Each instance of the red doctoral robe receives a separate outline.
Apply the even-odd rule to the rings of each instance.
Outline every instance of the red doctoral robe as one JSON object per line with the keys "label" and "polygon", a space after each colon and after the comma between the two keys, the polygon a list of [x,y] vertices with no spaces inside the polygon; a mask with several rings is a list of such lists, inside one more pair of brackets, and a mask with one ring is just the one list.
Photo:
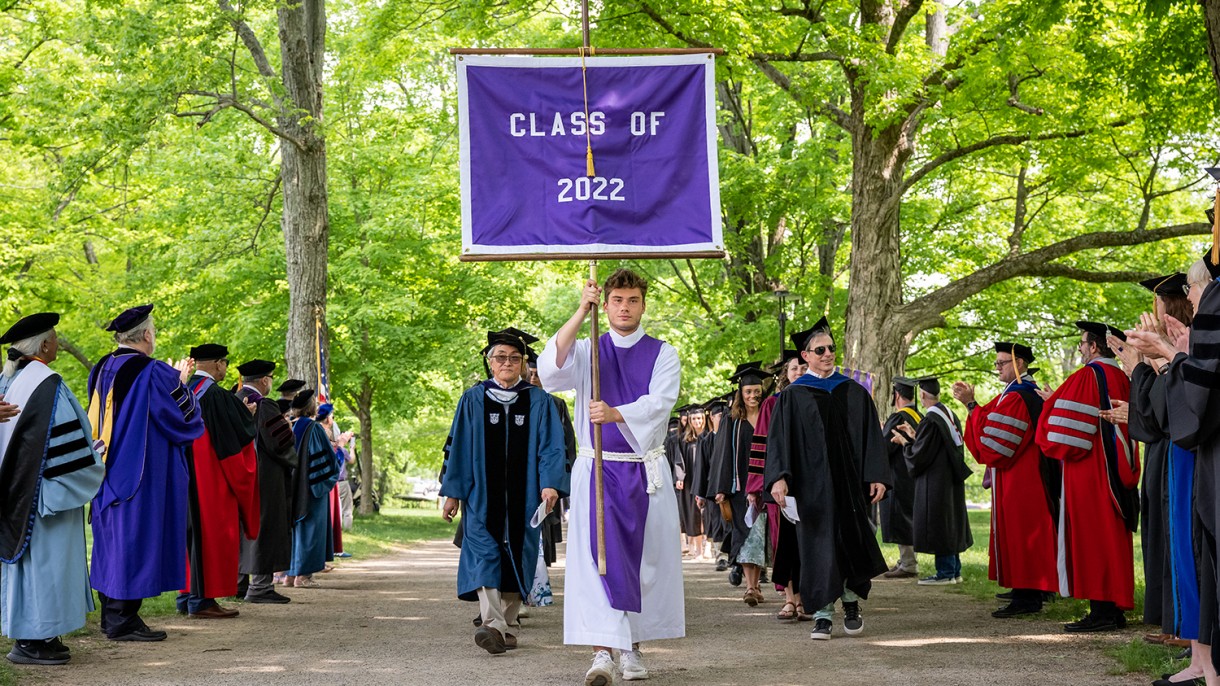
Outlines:
{"label": "red doctoral robe", "polygon": [[[992,491],[993,499],[989,556],[989,578],[1006,588],[1033,589],[1050,592],[1059,591],[1056,557],[1056,527],[1043,479],[1042,463],[1044,459],[1035,439],[1036,427],[1022,392],[1033,393],[1033,384],[1021,384],[1022,391],[1007,389],[988,403],[977,407],[970,413],[967,421],[965,442],[977,461],[993,469]],[[1035,394],[1032,399],[1038,408],[1043,403]]]}
{"label": "red doctoral robe", "polygon": [[[1110,358],[1089,363],[1070,376],[1046,402],[1038,424],[1037,443],[1046,456],[1063,461],[1062,488],[1058,533],[1060,593],[1064,596],[1115,603],[1122,611],[1134,608],[1133,532],[1138,515],[1138,496],[1136,490],[1140,475],[1138,445],[1126,436],[1125,425],[1114,425],[1099,418],[1099,410],[1111,407],[1110,399],[1129,398],[1129,380]],[[1102,381],[1107,389],[1104,396],[1100,390]]]}
{"label": "red doctoral robe", "polygon": [[260,509],[255,446],[256,422],[242,401],[207,378],[196,375],[187,385],[197,396],[206,431],[194,441],[188,454],[191,470],[188,519],[187,583],[189,592],[204,599],[236,596],[242,531],[251,539],[257,539],[260,523]]}

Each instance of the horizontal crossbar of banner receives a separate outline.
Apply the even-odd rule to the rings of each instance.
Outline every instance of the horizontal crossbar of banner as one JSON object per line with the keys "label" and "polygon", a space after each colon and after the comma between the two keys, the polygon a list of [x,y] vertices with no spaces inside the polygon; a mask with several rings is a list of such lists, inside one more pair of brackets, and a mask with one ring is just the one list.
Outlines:
{"label": "horizontal crossbar of banner", "polygon": [[[634,56],[702,54],[723,55],[725,51],[720,48],[593,48],[583,52],[587,56]],[[579,56],[583,53],[581,48],[451,48],[448,52],[452,55],[517,55],[540,56]]]}
{"label": "horizontal crossbar of banner", "polygon": [[459,256],[461,262],[545,261],[627,260],[672,259],[721,259],[725,257],[725,251],[710,251],[678,252],[618,252],[596,253],[534,253],[512,254],[472,254]]}

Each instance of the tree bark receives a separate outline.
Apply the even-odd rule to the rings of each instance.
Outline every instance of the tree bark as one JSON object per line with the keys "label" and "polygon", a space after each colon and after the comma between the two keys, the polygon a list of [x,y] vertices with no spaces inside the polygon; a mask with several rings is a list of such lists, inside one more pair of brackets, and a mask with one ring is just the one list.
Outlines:
{"label": "tree bark", "polygon": [[356,414],[359,425],[359,439],[360,443],[359,464],[361,476],[359,514],[370,515],[375,513],[374,489],[376,484],[372,432],[372,412],[373,392],[370,380],[367,376],[362,376],[360,391],[356,398]]}
{"label": "tree bark", "polygon": [[281,144],[281,174],[283,181],[283,231],[285,243],[290,302],[285,356],[290,374],[313,385],[319,382],[318,344],[324,352],[329,348],[326,321],[327,262],[329,235],[326,146],[322,131],[323,111],[322,69],[325,52],[326,17],[323,0],[302,0],[297,3],[283,3],[277,9],[282,65],[282,80],[287,101],[277,119],[279,127],[296,142]]}
{"label": "tree bark", "polygon": [[1220,0],[1202,0],[1207,40],[1207,53],[1214,80],[1220,90]]}

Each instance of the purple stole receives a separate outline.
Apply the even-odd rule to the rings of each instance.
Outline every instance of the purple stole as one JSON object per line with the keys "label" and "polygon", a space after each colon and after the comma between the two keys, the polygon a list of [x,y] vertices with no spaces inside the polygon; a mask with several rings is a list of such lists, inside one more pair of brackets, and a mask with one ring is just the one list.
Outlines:
{"label": "purple stole", "polygon": [[[649,499],[645,467],[642,462],[625,462],[604,460],[603,475],[607,574],[601,578],[611,607],[618,610],[639,613],[642,607],[640,572]],[[610,333],[599,337],[601,400],[613,407],[629,404],[648,394],[653,369],[663,342],[645,334],[632,348],[615,347]],[[602,445],[604,450],[619,453],[634,453],[616,423],[602,424]],[[596,526],[596,479],[590,481],[591,553],[596,561],[598,544]]]}

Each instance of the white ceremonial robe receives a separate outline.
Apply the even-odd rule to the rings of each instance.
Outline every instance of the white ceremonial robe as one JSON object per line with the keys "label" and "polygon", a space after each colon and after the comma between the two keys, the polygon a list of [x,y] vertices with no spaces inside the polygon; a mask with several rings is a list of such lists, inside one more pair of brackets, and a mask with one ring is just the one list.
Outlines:
{"label": "white ceremonial robe", "polygon": [[[573,466],[564,593],[564,639],[566,644],[598,646],[627,650],[636,642],[685,637],[684,598],[677,503],[673,495],[672,476],[667,468],[660,470],[663,485],[650,494],[641,565],[642,604],[640,613],[620,611],[611,607],[591,552],[592,522],[590,501],[593,459],[580,455]],[[662,345],[653,367],[648,393],[634,402],[616,408],[623,416],[621,433],[639,456],[663,446],[669,417],[680,389],[680,363],[675,349],[667,343]],[[577,340],[562,368],[556,364],[555,338],[551,339],[538,360],[538,373],[547,392],[576,390],[574,427],[580,447],[592,449],[588,405],[591,400],[590,343],[588,339]],[[630,348],[644,336],[643,328],[625,337],[609,331],[615,347]]]}

